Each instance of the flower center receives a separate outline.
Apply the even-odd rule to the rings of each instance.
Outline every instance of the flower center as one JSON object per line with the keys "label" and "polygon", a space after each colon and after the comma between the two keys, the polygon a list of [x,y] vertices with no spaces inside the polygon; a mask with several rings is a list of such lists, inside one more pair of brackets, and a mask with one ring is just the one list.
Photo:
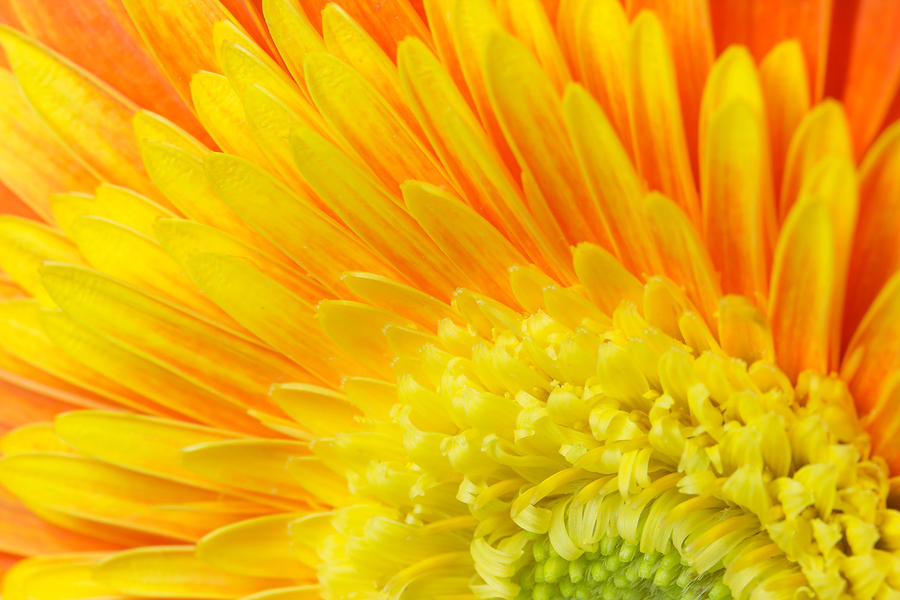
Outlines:
{"label": "flower center", "polygon": [[436,337],[411,342],[401,330],[386,332],[397,355],[397,402],[391,419],[377,423],[366,433],[348,434],[318,443],[315,451],[348,479],[356,504],[336,511],[336,534],[327,545],[321,577],[333,597],[352,598],[380,589],[388,599],[416,591],[421,595],[540,600],[614,598],[707,598],[792,597],[799,589],[812,598],[875,597],[894,566],[893,552],[900,544],[900,513],[887,508],[887,466],[869,455],[868,439],[859,425],[851,398],[841,380],[807,371],[795,385],[767,358],[769,333],[756,317],[734,327],[729,343],[754,360],[731,357],[715,337],[675,285],[657,278],[646,285],[643,306],[625,300],[607,316],[577,288],[546,287],[531,315],[521,315],[492,300],[469,293],[458,295],[455,306],[466,322],[443,321]]}

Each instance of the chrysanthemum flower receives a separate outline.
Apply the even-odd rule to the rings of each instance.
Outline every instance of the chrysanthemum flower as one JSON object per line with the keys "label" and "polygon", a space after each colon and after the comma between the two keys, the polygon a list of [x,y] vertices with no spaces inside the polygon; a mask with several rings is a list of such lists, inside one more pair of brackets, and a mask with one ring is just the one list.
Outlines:
{"label": "chrysanthemum flower", "polygon": [[900,108],[900,3],[892,1],[610,0],[338,0],[2,0],[0,40],[9,67],[0,70],[0,172],[7,215],[0,218],[0,451],[0,560],[7,565],[3,600],[170,598],[273,600],[612,600],[620,598],[897,599],[900,584],[900,487],[890,473],[900,465],[900,127],[887,127]]}

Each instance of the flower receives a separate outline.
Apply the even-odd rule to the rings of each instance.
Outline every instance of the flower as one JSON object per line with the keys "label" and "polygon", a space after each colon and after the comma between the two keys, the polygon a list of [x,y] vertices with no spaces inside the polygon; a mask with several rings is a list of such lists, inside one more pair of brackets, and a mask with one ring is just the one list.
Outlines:
{"label": "flower", "polygon": [[900,125],[894,125],[900,5],[872,0],[853,3],[683,2],[592,0],[444,0],[373,2],[194,0],[10,0],[0,4],[0,40],[11,70],[0,70],[0,175],[10,216],[0,217],[0,319],[1,451],[0,558],[12,565],[2,587],[5,600],[55,600],[115,597],[293,600],[724,598],[895,598],[900,596],[900,513],[896,507],[900,378],[900,247],[897,243]]}

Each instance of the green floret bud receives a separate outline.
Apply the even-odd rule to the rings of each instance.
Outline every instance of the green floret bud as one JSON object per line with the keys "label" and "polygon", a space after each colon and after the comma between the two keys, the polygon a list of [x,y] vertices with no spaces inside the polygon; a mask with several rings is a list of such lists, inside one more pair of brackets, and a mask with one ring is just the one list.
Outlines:
{"label": "green floret bud", "polygon": [[536,559],[520,569],[515,579],[519,583],[520,589],[517,600],[732,600],[730,589],[721,581],[723,569],[699,574],[685,562],[676,550],[663,554],[656,552],[642,553],[637,543],[612,536],[604,536],[593,552],[587,552],[573,560],[565,559],[554,550],[547,538],[533,540],[531,553]]}

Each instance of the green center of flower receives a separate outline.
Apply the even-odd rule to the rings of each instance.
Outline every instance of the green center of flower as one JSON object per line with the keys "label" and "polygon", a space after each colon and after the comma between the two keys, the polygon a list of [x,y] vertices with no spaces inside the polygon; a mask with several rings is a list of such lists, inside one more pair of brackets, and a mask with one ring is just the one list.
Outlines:
{"label": "green center of flower", "polygon": [[637,546],[617,537],[603,536],[595,551],[585,553],[575,561],[569,561],[557,555],[547,537],[533,541],[532,550],[534,561],[518,573],[517,580],[520,590],[517,600],[644,600],[648,599],[671,600],[726,600],[731,598],[731,592],[722,580],[722,570],[711,571],[701,576],[674,550],[665,554],[654,552],[645,554],[640,552]]}

